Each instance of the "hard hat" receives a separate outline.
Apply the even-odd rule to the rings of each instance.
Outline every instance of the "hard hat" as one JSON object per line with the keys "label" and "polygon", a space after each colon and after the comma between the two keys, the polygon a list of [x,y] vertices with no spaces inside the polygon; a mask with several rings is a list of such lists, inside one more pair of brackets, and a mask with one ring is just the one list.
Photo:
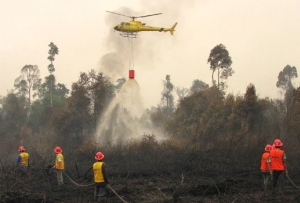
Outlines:
{"label": "hard hat", "polygon": [[22,146],[20,146],[18,150],[20,152],[26,151],[24,150],[26,149]]}
{"label": "hard hat", "polygon": [[265,148],[265,151],[271,151],[273,149],[271,145],[269,144],[267,144]]}
{"label": "hard hat", "polygon": [[58,146],[54,149],[54,152],[58,154],[58,153],[62,153],[62,149]]}
{"label": "hard hat", "polygon": [[283,144],[280,139],[276,139],[274,142],[275,147],[279,146],[279,147],[283,145]]}
{"label": "hard hat", "polygon": [[104,158],[104,154],[100,153],[102,152],[97,152],[95,156],[95,159],[98,160],[102,160]]}
{"label": "hard hat", "polygon": [[275,144],[273,142],[272,149],[272,150],[275,149]]}

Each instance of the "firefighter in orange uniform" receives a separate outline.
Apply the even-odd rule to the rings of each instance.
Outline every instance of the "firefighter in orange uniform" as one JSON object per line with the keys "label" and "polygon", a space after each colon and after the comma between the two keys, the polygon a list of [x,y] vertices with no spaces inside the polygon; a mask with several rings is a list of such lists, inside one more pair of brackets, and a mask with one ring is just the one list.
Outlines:
{"label": "firefighter in orange uniform", "polygon": [[261,164],[260,168],[263,175],[264,190],[266,191],[267,189],[268,182],[271,176],[270,169],[270,164],[268,163],[270,154],[271,149],[272,151],[272,146],[269,144],[267,144],[265,148],[265,151],[262,156],[261,160]]}
{"label": "firefighter in orange uniform", "polygon": [[286,156],[284,150],[280,149],[283,144],[280,139],[276,139],[274,142],[275,149],[271,150],[270,154],[270,158],[269,161],[271,165],[271,173],[273,177],[273,183],[272,192],[275,196],[275,190],[277,183],[278,180],[280,176],[283,172],[288,173],[286,163]]}
{"label": "firefighter in orange uniform", "polygon": [[97,161],[93,164],[94,180],[95,184],[95,188],[94,195],[97,201],[100,201],[101,199],[102,198],[108,194],[108,192],[105,186],[109,183],[106,171],[106,166],[104,162],[102,161],[105,155],[100,152],[97,152],[95,156],[95,158]]}
{"label": "firefighter in orange uniform", "polygon": [[57,182],[58,186],[62,186],[63,184],[63,176],[62,174],[65,166],[64,163],[64,158],[62,153],[62,149],[58,146],[54,149],[54,151],[56,154],[55,165],[52,167],[56,169],[57,177]]}

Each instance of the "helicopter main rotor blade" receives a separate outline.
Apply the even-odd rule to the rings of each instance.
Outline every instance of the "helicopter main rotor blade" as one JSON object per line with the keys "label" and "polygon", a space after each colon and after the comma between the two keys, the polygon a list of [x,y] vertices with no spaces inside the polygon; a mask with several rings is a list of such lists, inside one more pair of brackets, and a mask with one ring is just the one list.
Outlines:
{"label": "helicopter main rotor blade", "polygon": [[105,11],[113,14],[124,16],[127,17],[131,18],[133,17],[129,16],[117,13],[109,11]]}
{"label": "helicopter main rotor blade", "polygon": [[129,16],[117,13],[109,11],[105,11],[107,12],[118,15],[128,17],[133,19],[134,20],[135,18],[139,18],[148,17],[150,16],[159,15],[163,13],[149,14],[151,15],[137,16]]}
{"label": "helicopter main rotor blade", "polygon": [[141,16],[137,16],[134,18],[140,18],[152,16],[157,15],[161,15],[163,13],[155,13],[157,14],[153,14]]}

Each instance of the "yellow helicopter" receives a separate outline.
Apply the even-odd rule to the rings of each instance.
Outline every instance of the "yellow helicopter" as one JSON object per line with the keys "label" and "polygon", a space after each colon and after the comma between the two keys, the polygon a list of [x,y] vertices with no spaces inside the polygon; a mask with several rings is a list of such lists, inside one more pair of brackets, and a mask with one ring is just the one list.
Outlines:
{"label": "yellow helicopter", "polygon": [[139,16],[129,16],[113,12],[109,11],[105,11],[114,14],[123,16],[131,18],[132,20],[128,22],[122,22],[114,27],[114,31],[115,30],[122,32],[119,34],[124,37],[128,37],[135,38],[137,37],[138,32],[143,31],[149,31],[168,32],[170,32],[172,36],[177,24],[177,22],[170,28],[146,26],[146,24],[141,22],[142,21],[135,21],[136,18],[140,18],[152,16],[157,15],[159,15],[163,13],[158,13],[149,15]]}

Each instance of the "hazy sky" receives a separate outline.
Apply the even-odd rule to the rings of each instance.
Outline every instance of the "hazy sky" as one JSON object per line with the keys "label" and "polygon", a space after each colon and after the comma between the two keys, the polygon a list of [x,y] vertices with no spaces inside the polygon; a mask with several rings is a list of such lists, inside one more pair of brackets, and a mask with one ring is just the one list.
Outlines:
{"label": "hazy sky", "polygon": [[[13,0],[7,1],[1,0],[0,5],[0,23],[1,27],[0,38],[0,95],[6,96],[8,90],[12,90],[14,81],[20,74],[21,69],[25,64],[38,65],[43,79],[48,75],[48,46],[51,41],[59,47],[59,54],[55,57],[54,65],[56,69],[54,73],[58,82],[65,83],[70,90],[72,82],[78,81],[80,72],[85,72],[94,69],[112,78],[114,83],[117,78],[128,77],[128,69],[133,55],[137,82],[139,83],[145,107],[156,106],[160,101],[163,86],[162,82],[168,73],[171,77],[171,82],[176,86],[190,88],[193,80],[198,79],[211,85],[211,72],[207,59],[211,50],[217,45],[221,43],[225,45],[233,61],[232,67],[235,73],[228,81],[228,92],[235,94],[244,94],[248,84],[253,82],[260,97],[278,98],[279,94],[276,85],[278,73],[288,64],[296,67],[300,72],[300,0],[294,0],[199,0],[195,1],[169,0],[154,0],[150,1],[140,0],[97,0],[47,1],[27,0],[19,1]],[[113,27],[120,22],[130,20],[129,18],[111,14],[104,11],[111,11],[131,16],[147,15],[155,13],[164,13],[161,15],[138,19],[150,26],[169,27],[178,22],[174,36],[169,33],[149,32],[141,32],[137,39],[133,39],[133,53],[128,39],[120,36],[118,32],[113,32]],[[300,78],[294,81],[297,88],[300,84]]]}

